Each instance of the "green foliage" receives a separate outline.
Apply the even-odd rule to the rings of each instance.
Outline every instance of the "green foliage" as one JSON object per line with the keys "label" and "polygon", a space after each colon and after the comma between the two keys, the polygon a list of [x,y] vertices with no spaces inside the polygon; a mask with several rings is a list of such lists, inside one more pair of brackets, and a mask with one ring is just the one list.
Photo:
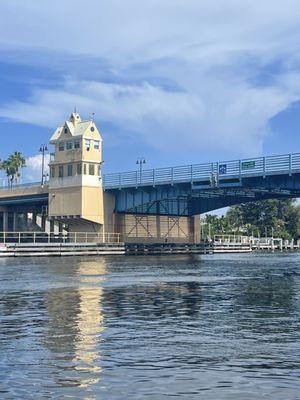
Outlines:
{"label": "green foliage", "polygon": [[219,217],[211,215],[207,215],[205,220],[210,226],[211,236],[218,234],[245,234],[249,235],[262,236],[266,235],[270,236],[286,238],[295,238],[299,237],[300,229],[300,207],[295,204],[295,200],[279,200],[274,199],[264,201],[252,202],[230,207],[226,216]]}
{"label": "green foliage", "polygon": [[20,172],[22,168],[26,166],[26,162],[21,152],[16,151],[8,157],[8,159],[0,162],[0,169],[5,171],[6,174],[8,178],[9,185],[12,186],[14,181],[16,181],[20,176]]}
{"label": "green foliage", "polygon": [[223,216],[219,217],[215,215],[206,214],[204,222],[206,223],[203,233],[205,236],[209,236],[211,237],[218,234],[232,233],[233,229],[233,228],[228,217],[227,216]]}

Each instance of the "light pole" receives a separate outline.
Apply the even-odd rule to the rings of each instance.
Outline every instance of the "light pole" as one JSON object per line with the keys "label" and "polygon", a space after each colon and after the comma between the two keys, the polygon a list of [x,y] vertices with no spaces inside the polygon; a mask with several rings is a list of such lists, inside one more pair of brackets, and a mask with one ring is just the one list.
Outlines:
{"label": "light pole", "polygon": [[146,161],[144,157],[139,157],[136,162],[136,164],[140,166],[140,184],[142,181],[142,172],[143,164],[146,164]]}
{"label": "light pole", "polygon": [[45,185],[44,184],[44,181],[45,175],[44,171],[45,167],[45,154],[48,150],[47,145],[43,144],[44,145],[41,145],[39,150],[42,154],[42,169],[41,186]]}

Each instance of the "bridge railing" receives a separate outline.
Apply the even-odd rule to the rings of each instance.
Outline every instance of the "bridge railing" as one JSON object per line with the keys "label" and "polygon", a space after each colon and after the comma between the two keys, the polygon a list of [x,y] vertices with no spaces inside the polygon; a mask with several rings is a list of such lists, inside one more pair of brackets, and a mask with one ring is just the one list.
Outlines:
{"label": "bridge railing", "polygon": [[121,237],[120,233],[105,233],[83,232],[53,233],[55,232],[33,232],[31,231],[27,232],[24,231],[20,232],[0,232],[0,244],[9,244],[14,243],[18,244],[25,243],[31,244],[30,243],[36,244],[39,243],[58,243],[56,244],[65,243],[109,243],[118,243],[121,241]]}
{"label": "bridge railing", "polygon": [[[144,186],[190,182],[204,181],[208,181],[213,178],[216,180],[241,178],[245,177],[275,175],[285,173],[291,174],[296,171],[300,172],[300,153],[295,153],[264,157],[250,158],[239,160],[233,160],[217,162],[211,162],[181,166],[169,167],[139,171],[134,171],[119,173],[105,174],[103,177],[103,185],[104,189],[113,189],[125,187],[131,187]],[[29,182],[31,183],[14,184],[11,186],[1,186],[0,190],[4,190],[38,186],[42,184],[39,182]]]}
{"label": "bridge railing", "polygon": [[[0,185],[0,190],[5,190],[16,189],[21,188],[19,189],[30,187],[41,186],[41,182],[36,182],[18,183],[19,184],[13,183],[12,185],[8,185],[7,180],[4,184],[4,181],[1,187]],[[48,182],[45,182],[45,184],[48,184]]]}
{"label": "bridge railing", "polygon": [[234,178],[239,178],[255,176],[262,176],[284,174],[291,174],[295,172],[300,172],[300,153],[295,153],[281,155],[264,157],[250,158],[239,160],[233,160],[172,167],[144,170],[142,172],[136,171],[121,173],[106,174],[103,178],[103,185],[105,189],[112,189],[132,186],[168,184],[201,181],[208,181],[213,178],[218,180]]}

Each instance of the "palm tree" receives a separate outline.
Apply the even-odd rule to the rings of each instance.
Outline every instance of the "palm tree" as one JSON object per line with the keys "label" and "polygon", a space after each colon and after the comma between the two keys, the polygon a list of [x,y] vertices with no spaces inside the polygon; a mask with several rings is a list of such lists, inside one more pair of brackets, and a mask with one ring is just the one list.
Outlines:
{"label": "palm tree", "polygon": [[26,161],[21,152],[16,151],[11,155],[9,157],[9,161],[15,171],[14,179],[18,180],[18,179],[21,175],[21,169],[25,167],[26,165]]}
{"label": "palm tree", "polygon": [[6,174],[8,179],[8,183],[9,187],[13,187],[13,182],[18,179],[21,175],[21,168],[25,167],[26,165],[26,161],[22,154],[20,152],[16,151],[7,158],[9,159],[1,161],[0,164],[0,169],[5,171]]}
{"label": "palm tree", "polygon": [[14,174],[14,172],[8,160],[3,160],[0,164],[0,169],[5,171],[6,174],[8,179],[8,186],[11,187],[12,185]]}

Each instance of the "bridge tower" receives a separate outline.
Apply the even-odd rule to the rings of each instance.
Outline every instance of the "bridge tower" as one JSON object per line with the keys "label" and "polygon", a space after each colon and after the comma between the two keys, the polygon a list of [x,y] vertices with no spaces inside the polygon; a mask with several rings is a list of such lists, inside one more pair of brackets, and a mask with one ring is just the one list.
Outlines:
{"label": "bridge tower", "polygon": [[69,227],[70,231],[85,231],[100,232],[103,228],[104,219],[103,214],[103,195],[101,174],[102,154],[102,138],[93,120],[82,120],[79,114],[74,112],[67,121],[58,127],[51,138],[50,142],[54,147],[54,156],[49,164],[50,170],[49,193],[49,205],[48,210],[49,218],[59,221],[67,223]]}

